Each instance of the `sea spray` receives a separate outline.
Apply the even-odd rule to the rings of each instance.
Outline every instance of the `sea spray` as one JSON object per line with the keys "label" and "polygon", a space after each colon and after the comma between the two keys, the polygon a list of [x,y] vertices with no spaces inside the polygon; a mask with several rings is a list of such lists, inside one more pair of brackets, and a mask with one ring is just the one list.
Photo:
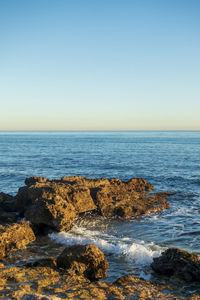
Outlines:
{"label": "sea spray", "polygon": [[139,266],[149,265],[152,261],[154,257],[158,257],[164,249],[162,248],[152,242],[150,243],[145,242],[142,240],[135,240],[128,238],[122,238],[103,232],[96,230],[90,230],[84,227],[80,227],[75,225],[71,231],[68,232],[52,233],[48,236],[56,242],[67,246],[72,245],[79,244],[94,244],[100,248],[105,254],[112,255],[119,259],[123,259],[129,263]]}

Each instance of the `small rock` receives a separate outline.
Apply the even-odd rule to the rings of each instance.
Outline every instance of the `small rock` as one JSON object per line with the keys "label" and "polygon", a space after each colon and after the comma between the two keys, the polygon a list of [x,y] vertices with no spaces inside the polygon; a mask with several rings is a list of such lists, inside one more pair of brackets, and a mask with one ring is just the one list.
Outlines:
{"label": "small rock", "polygon": [[0,258],[7,256],[10,252],[19,250],[27,248],[26,247],[26,245],[34,241],[35,240],[35,236],[29,224],[29,222],[19,222],[21,223],[16,223],[9,225],[6,226],[0,225]]}
{"label": "small rock", "polygon": [[153,263],[151,265],[152,269],[156,272],[163,275],[170,276],[178,277],[186,281],[200,281],[200,258],[195,254],[190,253],[186,251],[176,248],[170,248],[165,251],[165,253],[164,251],[160,257],[154,259]]}
{"label": "small rock", "polygon": [[84,274],[85,277],[92,281],[107,277],[107,270],[109,266],[109,265],[106,258],[105,258],[104,254],[99,248],[94,245],[88,245],[77,245],[68,247],[64,249],[64,250],[57,259],[57,266],[61,268],[67,269],[74,268],[74,269],[78,274],[79,275]]}

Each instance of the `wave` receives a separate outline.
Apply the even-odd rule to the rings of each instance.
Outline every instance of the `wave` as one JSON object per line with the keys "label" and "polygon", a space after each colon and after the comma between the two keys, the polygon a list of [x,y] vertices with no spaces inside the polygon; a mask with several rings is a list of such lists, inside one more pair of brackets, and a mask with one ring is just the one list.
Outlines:
{"label": "wave", "polygon": [[90,230],[83,227],[79,227],[75,225],[71,231],[67,232],[53,233],[49,234],[49,237],[57,243],[69,246],[69,245],[82,244],[94,244],[100,248],[104,253],[110,255],[115,256],[115,259],[126,259],[124,260],[130,263],[133,263],[138,266],[150,265],[154,257],[158,257],[164,249],[153,243],[153,242],[149,243],[142,241],[134,241],[131,239],[126,237],[122,238],[115,236],[111,235],[107,233],[95,230]]}

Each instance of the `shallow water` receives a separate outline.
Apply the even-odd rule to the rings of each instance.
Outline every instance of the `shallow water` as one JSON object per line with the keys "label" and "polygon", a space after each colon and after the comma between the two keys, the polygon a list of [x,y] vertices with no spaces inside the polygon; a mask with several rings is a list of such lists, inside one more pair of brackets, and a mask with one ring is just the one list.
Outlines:
{"label": "shallow water", "polygon": [[139,131],[137,132],[39,132],[25,133],[0,132],[0,191],[15,195],[19,187],[24,185],[24,178],[32,176],[44,176],[50,178],[59,178],[63,176],[78,175],[97,178],[102,177],[118,177],[123,180],[127,180],[133,177],[143,177],[155,186],[155,191],[175,191],[176,194],[168,198],[171,208],[163,212],[147,216],[139,217],[124,221],[114,220],[106,220],[100,217],[94,219],[89,215],[82,218],[69,233],[51,234],[51,239],[61,244],[93,243],[99,246],[107,255],[111,266],[108,274],[111,282],[123,274],[134,274],[142,276],[148,280],[151,275],[149,265],[154,257],[158,256],[165,249],[169,247],[178,247],[200,254],[200,131],[186,132]]}

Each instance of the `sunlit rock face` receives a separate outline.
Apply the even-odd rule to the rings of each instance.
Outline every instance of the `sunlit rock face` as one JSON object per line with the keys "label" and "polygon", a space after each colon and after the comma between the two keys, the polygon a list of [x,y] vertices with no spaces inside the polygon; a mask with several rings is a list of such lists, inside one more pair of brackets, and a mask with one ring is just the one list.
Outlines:
{"label": "sunlit rock face", "polygon": [[168,202],[163,198],[163,194],[154,194],[148,192],[153,190],[153,186],[141,178],[134,178],[125,183],[118,178],[110,179],[103,178],[97,179],[91,179],[79,176],[72,176],[70,177],[64,177],[59,180],[48,180],[43,177],[32,177],[25,180],[27,186],[20,188],[16,197],[17,201],[16,205],[19,212],[34,224],[40,226],[48,226],[58,231],[68,230],[73,226],[73,221],[79,214],[92,211],[105,217],[113,217],[128,218],[165,209],[169,207]]}

